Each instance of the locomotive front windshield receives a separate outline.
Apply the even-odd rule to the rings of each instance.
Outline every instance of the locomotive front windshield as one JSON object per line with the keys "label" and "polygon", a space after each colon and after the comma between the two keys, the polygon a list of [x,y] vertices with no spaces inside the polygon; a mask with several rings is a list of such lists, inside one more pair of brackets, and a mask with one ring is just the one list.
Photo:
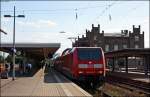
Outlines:
{"label": "locomotive front windshield", "polygon": [[99,60],[101,56],[101,52],[100,49],[93,49],[95,48],[89,49],[81,48],[79,49],[78,50],[78,56],[80,60]]}

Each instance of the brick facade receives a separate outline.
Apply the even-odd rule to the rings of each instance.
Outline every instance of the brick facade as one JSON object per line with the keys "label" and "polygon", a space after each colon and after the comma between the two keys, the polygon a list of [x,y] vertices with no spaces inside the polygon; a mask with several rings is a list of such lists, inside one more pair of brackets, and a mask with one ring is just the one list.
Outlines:
{"label": "brick facade", "polygon": [[105,52],[110,51],[121,49],[128,48],[144,48],[144,32],[141,33],[141,30],[140,25],[137,27],[136,28],[133,24],[133,30],[132,32],[127,30],[121,30],[121,32],[119,33],[104,33],[104,31],[100,32],[100,27],[99,23],[97,27],[94,27],[94,24],[92,24],[92,28],[91,31],[87,30],[86,31],[86,36],[82,35],[82,38],[79,38],[78,36],[78,40],[75,41],[75,43],[73,43],[73,47],[102,47]]}

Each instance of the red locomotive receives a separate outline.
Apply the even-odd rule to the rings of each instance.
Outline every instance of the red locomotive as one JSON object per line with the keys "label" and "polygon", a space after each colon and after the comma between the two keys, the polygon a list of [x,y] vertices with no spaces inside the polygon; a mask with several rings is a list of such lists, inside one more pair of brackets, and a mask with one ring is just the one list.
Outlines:
{"label": "red locomotive", "polygon": [[70,78],[79,81],[81,81],[93,83],[94,85],[98,85],[97,84],[104,81],[105,73],[105,59],[104,54],[102,48],[98,47],[73,47],[75,48],[70,48],[63,51],[62,55],[56,58],[54,64],[55,69],[56,69],[64,74]]}

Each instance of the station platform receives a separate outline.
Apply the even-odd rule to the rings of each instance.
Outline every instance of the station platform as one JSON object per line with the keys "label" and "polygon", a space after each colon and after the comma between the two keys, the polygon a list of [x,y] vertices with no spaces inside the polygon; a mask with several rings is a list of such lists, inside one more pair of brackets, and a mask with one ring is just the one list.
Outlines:
{"label": "station platform", "polygon": [[142,82],[146,83],[150,83],[150,75],[145,75],[144,73],[140,73],[136,72],[137,73],[133,72],[127,72],[129,73],[124,72],[120,72],[114,71],[116,72],[108,72],[107,75],[115,76],[118,77],[125,78],[133,80]]}
{"label": "station platform", "polygon": [[72,96],[77,97],[77,96],[84,97],[92,97],[92,95],[91,95],[72,82],[58,72],[53,69],[49,69],[45,71],[44,69],[40,69],[33,77],[22,77],[16,78],[13,82],[11,78],[5,79],[0,79],[1,81],[0,87],[1,91],[1,96],[50,96],[54,97],[54,96],[58,97],[63,96],[63,97],[70,96],[68,97]]}

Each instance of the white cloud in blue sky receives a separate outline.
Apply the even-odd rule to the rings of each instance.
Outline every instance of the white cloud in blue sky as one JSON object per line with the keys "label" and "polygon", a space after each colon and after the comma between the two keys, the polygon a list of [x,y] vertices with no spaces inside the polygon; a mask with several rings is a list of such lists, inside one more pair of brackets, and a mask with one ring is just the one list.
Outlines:
{"label": "white cloud in blue sky", "polygon": [[[8,14],[13,14],[13,7],[15,4],[16,8],[16,14],[24,14],[26,18],[17,18],[16,21],[16,41],[19,42],[51,42],[49,43],[55,42],[62,43],[62,48],[60,49],[61,51],[66,48],[71,46],[71,41],[66,38],[71,37],[76,37],[85,33],[85,29],[87,29],[91,30],[91,28],[92,22],[96,27],[99,23],[101,27],[101,31],[104,30],[106,34],[107,33],[119,32],[122,30],[127,29],[131,31],[132,31],[132,25],[137,25],[135,26],[141,25],[141,31],[145,31],[145,47],[149,47],[149,2],[147,1],[69,1],[37,1],[39,2],[33,1],[16,1],[12,2],[2,2],[1,5],[2,10],[1,15]],[[13,19],[10,19],[1,17],[2,29],[4,29],[9,34],[7,36],[3,35],[2,36],[2,42],[11,42],[12,40],[13,23]],[[64,31],[68,33],[62,34],[58,33],[61,31]],[[108,9],[108,4],[114,4],[109,8]],[[77,13],[78,18],[76,21],[76,11]],[[109,16],[110,14],[111,16],[111,20],[110,22]],[[107,9],[109,10],[104,10]]]}
{"label": "white cloud in blue sky", "polygon": [[40,29],[44,28],[44,30],[46,26],[47,29],[53,27],[57,25],[58,24],[50,20],[38,20],[36,21],[28,22],[24,23],[23,21],[18,21],[18,23],[17,21],[18,25],[25,27],[39,28]]}

